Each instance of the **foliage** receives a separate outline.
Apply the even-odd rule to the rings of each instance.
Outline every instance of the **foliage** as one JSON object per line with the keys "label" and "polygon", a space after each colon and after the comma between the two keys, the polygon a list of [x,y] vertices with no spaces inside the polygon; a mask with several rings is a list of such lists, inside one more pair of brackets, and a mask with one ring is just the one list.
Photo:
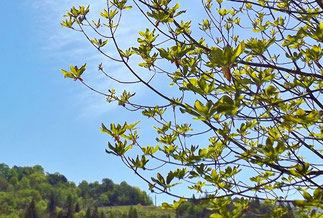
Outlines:
{"label": "foliage", "polygon": [[[276,206],[273,204],[264,202],[260,202],[257,198],[257,200],[249,200],[249,206],[246,210],[242,211],[242,216],[250,218],[263,217],[275,217],[275,211],[279,208],[285,208],[288,212],[284,216],[284,218],[295,218],[295,212],[290,205],[282,205]],[[197,217],[204,218],[210,217],[214,213],[208,207],[198,200],[187,201],[180,204],[176,211],[177,216],[182,217],[193,218]],[[233,199],[228,206],[229,211],[232,213],[235,208],[235,204],[242,200],[240,199]],[[216,212],[218,213],[221,211],[217,210]]]}
{"label": "foliage", "polygon": [[175,218],[176,214],[174,210],[164,210],[160,207],[148,206],[136,205],[134,206],[118,206],[110,207],[100,208],[108,218],[112,217],[114,218],[127,217],[135,217],[137,213],[137,217],[144,218]]}
{"label": "foliage", "polygon": [[[181,9],[180,4],[170,0],[133,0],[132,5],[126,0],[111,0],[100,14],[101,19],[91,20],[89,16],[90,7],[73,7],[66,15],[62,25],[82,33],[98,51],[111,60],[124,65],[137,80],[125,81],[107,74],[101,62],[99,69],[107,78],[125,84],[135,84],[149,88],[154,100],[142,103],[129,91],[118,94],[112,87],[106,93],[88,85],[82,78],[86,64],[80,68],[71,66],[70,71],[62,70],[64,76],[79,81],[92,90],[105,96],[108,102],[114,102],[131,111],[140,111],[142,116],[154,120],[157,138],[148,145],[144,145],[139,137],[138,123],[102,125],[101,131],[113,138],[108,144],[107,153],[119,156],[123,162],[147,183],[152,191],[166,193],[180,199],[171,205],[164,203],[164,207],[177,208],[188,199],[191,192],[186,196],[175,191],[186,188],[206,195],[203,203],[217,212],[210,217],[238,217],[248,209],[249,202],[240,197],[269,201],[276,204],[272,215],[281,217],[288,213],[286,203],[291,203],[307,216],[317,217],[320,210],[312,208],[322,208],[323,194],[322,186],[323,134],[323,69],[321,64],[323,36],[322,1],[278,0],[239,1],[235,0],[201,0],[201,5],[204,9],[204,19],[199,20],[199,28],[190,20],[184,20],[183,14],[188,12]],[[129,48],[122,48],[117,32],[123,25],[123,14],[136,7],[149,22],[150,26],[139,31],[136,45]],[[107,53],[115,48],[117,55]],[[152,75],[149,79],[145,79],[148,72]],[[239,201],[233,202],[234,197],[239,197]],[[228,210],[232,202],[234,209]],[[165,88],[164,83],[172,86]]]}
{"label": "foliage", "polygon": [[[87,208],[96,206],[121,205],[127,204],[132,205],[140,204],[145,205],[151,205],[152,201],[147,194],[136,187],[133,187],[124,182],[119,185],[113,183],[111,179],[106,178],[102,180],[102,184],[98,182],[90,183],[83,181],[77,186],[72,182],[69,182],[64,175],[57,173],[52,174],[44,172],[43,168],[39,165],[32,167],[19,167],[15,166],[11,168],[4,164],[0,164],[0,182],[6,185],[1,186],[0,193],[0,215],[7,217],[84,217]],[[122,196],[121,200],[118,196]]]}
{"label": "foliage", "polygon": [[33,198],[29,206],[26,210],[25,214],[25,218],[38,218],[36,207],[34,199]]}
{"label": "foliage", "polygon": [[138,214],[136,208],[130,207],[128,214],[128,218],[138,218]]}
{"label": "foliage", "polygon": [[[124,217],[136,217],[135,212],[138,217],[147,218],[172,218],[176,217],[185,218],[194,218],[198,217],[200,218],[209,217],[213,212],[206,206],[208,205],[201,204],[200,200],[196,199],[194,200],[186,201],[181,204],[176,210],[172,209],[166,210],[160,207],[146,206],[137,205],[133,206],[122,206],[104,207],[99,210],[104,213],[106,217],[111,217],[115,218]],[[258,217],[266,217],[267,214],[269,217],[274,215],[275,206],[270,203],[261,202],[257,200],[250,200],[250,207],[245,211],[243,213],[244,216],[249,218]],[[288,218],[297,217],[294,212],[290,207],[289,213],[283,217]],[[233,211],[234,207],[233,203],[239,201],[239,199],[234,199],[229,206],[229,210]],[[289,207],[286,204],[285,207]]]}

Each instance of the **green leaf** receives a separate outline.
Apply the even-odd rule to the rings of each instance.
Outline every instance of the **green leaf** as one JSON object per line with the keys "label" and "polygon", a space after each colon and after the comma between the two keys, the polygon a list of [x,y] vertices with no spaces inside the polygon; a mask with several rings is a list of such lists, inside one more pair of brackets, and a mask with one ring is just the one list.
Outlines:
{"label": "green leaf", "polygon": [[168,174],[167,178],[166,179],[166,184],[170,184],[174,177],[174,174],[171,170]]}
{"label": "green leaf", "polygon": [[180,5],[178,2],[177,2],[173,8],[171,9],[174,10],[174,11],[178,9],[179,9]]}
{"label": "green leaf", "polygon": [[296,200],[292,201],[292,202],[295,207],[305,207],[306,206],[306,202],[303,200]]}
{"label": "green leaf", "polygon": [[161,209],[162,208],[163,209],[167,209],[165,210],[170,209],[174,209],[173,205],[171,204],[166,203],[162,203]]}
{"label": "green leaf", "polygon": [[223,216],[217,213],[214,213],[210,215],[210,218],[222,218]]}
{"label": "green leaf", "polygon": [[198,99],[197,101],[196,99],[195,104],[194,106],[197,111],[203,115],[206,115],[208,111],[208,107],[203,105]]}
{"label": "green leaf", "polygon": [[70,69],[72,74],[77,77],[77,66],[73,67],[75,66],[70,65]]}
{"label": "green leaf", "polygon": [[75,76],[70,72],[63,70],[62,68],[61,71],[64,75],[64,78],[71,78],[75,79]]}
{"label": "green leaf", "polygon": [[202,149],[200,149],[199,152],[199,156],[202,157],[206,157],[208,153],[208,149],[206,148]]}
{"label": "green leaf", "polygon": [[306,115],[306,113],[303,109],[299,109],[296,111],[296,115],[300,117],[304,117],[302,116]]}
{"label": "green leaf", "polygon": [[315,189],[314,194],[313,192],[314,199],[319,200],[323,200],[323,192],[320,188],[316,188],[318,189]]}
{"label": "green leaf", "polygon": [[312,30],[310,34],[308,35],[312,38],[320,42],[323,42],[323,23],[321,20],[319,26],[318,24],[315,30]]}
{"label": "green leaf", "polygon": [[303,197],[308,201],[309,201],[313,198],[312,197],[309,193],[304,191],[303,193]]}
{"label": "green leaf", "polygon": [[265,90],[265,94],[268,96],[274,95],[277,91],[277,88],[271,85],[269,85]]}
{"label": "green leaf", "polygon": [[165,185],[165,181],[163,177],[160,173],[157,173],[157,177],[160,183],[160,185]]}
{"label": "green leaf", "polygon": [[235,48],[234,54],[233,54],[231,59],[231,63],[234,63],[236,61],[237,57],[239,57],[242,52],[244,52],[245,48],[245,45],[243,41],[242,40],[236,49]]}
{"label": "green leaf", "polygon": [[85,63],[77,72],[76,76],[79,77],[81,76],[86,69],[87,64]]}
{"label": "green leaf", "polygon": [[100,132],[106,133],[110,135],[111,135],[111,131],[107,129],[105,125],[102,123],[101,126],[100,130],[102,131]]}

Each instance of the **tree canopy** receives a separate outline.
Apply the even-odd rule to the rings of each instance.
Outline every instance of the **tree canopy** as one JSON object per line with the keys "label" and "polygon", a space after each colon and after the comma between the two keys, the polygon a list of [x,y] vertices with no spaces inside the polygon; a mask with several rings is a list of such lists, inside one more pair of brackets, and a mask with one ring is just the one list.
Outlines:
{"label": "tree canopy", "polygon": [[[108,79],[125,85],[134,84],[148,88],[156,101],[140,102],[134,93],[127,90],[118,94],[114,88],[100,90],[88,84],[82,77],[86,64],[80,67],[70,65],[70,70],[62,70],[64,76],[80,82],[88,88],[104,96],[108,102],[116,102],[120,106],[132,112],[153,120],[157,138],[151,137],[151,144],[143,144],[140,136],[149,137],[138,130],[139,123],[102,125],[100,130],[113,138],[108,143],[107,153],[119,156],[123,162],[148,184],[151,191],[165,193],[178,197],[179,201],[163,206],[177,208],[181,202],[191,198],[192,194],[178,193],[176,187],[180,186],[203,194],[203,202],[216,211],[213,216],[237,217],[248,208],[248,202],[241,198],[271,201],[282,206],[275,210],[275,216],[282,216],[288,212],[284,207],[289,202],[309,216],[317,216],[318,210],[313,208],[322,208],[323,196],[322,183],[323,167],[323,69],[321,64],[323,36],[323,6],[321,1],[295,0],[226,0],[200,0],[205,13],[196,15],[182,8],[179,3],[171,0],[111,0],[100,13],[101,19],[90,19],[90,6],[72,7],[61,24],[65,27],[81,32],[98,51],[107,58],[107,62],[99,64],[98,70]],[[123,48],[118,30],[128,21],[123,19],[128,10],[137,10],[147,21],[147,25],[138,31],[137,43],[128,48]],[[111,61],[124,65],[135,80],[123,80],[106,72],[105,68]],[[234,202],[235,210],[227,209],[234,196],[242,200]]]}

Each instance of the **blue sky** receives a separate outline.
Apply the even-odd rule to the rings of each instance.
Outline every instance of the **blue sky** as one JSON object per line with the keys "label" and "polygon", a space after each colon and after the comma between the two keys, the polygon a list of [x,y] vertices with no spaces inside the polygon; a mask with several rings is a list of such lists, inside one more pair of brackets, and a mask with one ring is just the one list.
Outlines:
{"label": "blue sky", "polygon": [[[100,180],[107,177],[118,183],[125,180],[130,184],[146,188],[131,172],[122,165],[118,159],[104,152],[108,138],[99,131],[101,122],[111,123],[118,120],[116,115],[126,118],[126,116],[118,111],[112,106],[107,105],[103,98],[85,90],[85,88],[71,80],[63,79],[60,69],[76,62],[85,62],[85,49],[89,47],[82,37],[73,42],[74,33],[61,27],[60,20],[63,14],[74,2],[58,1],[52,3],[45,1],[1,1],[0,6],[5,12],[0,15],[2,20],[6,23],[0,36],[1,60],[1,82],[0,95],[2,100],[0,110],[0,161],[9,165],[28,166],[38,164],[42,165],[46,171],[52,173],[57,171],[65,175],[68,179],[77,183],[84,179],[90,181]],[[95,59],[96,52],[93,50],[87,57],[91,60]]]}
{"label": "blue sky", "polygon": [[100,179],[103,175],[108,175],[115,170],[105,167],[109,158],[103,153],[106,139],[98,130],[102,117],[98,116],[85,116],[83,109],[86,105],[82,103],[79,93],[83,91],[81,87],[63,79],[59,69],[73,60],[64,50],[72,46],[63,41],[59,44],[59,40],[65,40],[61,36],[69,33],[60,27],[58,18],[62,15],[53,13],[60,11],[49,9],[48,18],[44,6],[36,7],[35,2],[27,1],[20,3],[13,1],[1,1],[0,5],[4,10],[0,17],[7,22],[1,35],[1,94],[2,102],[0,110],[1,116],[1,148],[0,157],[2,162],[12,165],[29,165],[40,164],[44,166],[46,171],[53,172],[58,171],[64,174],[73,181],[78,181],[83,178],[90,180]]}
{"label": "blue sky", "polygon": [[[0,96],[1,100],[0,109],[0,162],[13,166],[29,166],[41,164],[48,173],[60,172],[77,184],[84,179],[88,181],[99,181],[103,178],[110,178],[116,183],[126,180],[130,185],[137,186],[146,191],[148,187],[128,169],[123,165],[119,159],[104,152],[108,137],[99,131],[100,123],[122,122],[127,121],[134,122],[141,118],[118,108],[114,105],[107,104],[104,98],[91,92],[84,87],[70,79],[64,79],[59,69],[66,68],[71,64],[78,65],[87,62],[89,73],[85,76],[88,82],[104,90],[111,88],[112,84],[108,81],[103,81],[97,70],[97,66],[101,61],[105,64],[103,57],[98,54],[81,35],[60,26],[61,17],[71,6],[91,3],[92,10],[99,11],[106,1],[97,1],[93,3],[89,1],[43,0],[35,0],[13,1],[6,0],[0,2],[1,13],[0,18],[3,22],[2,30],[0,36],[0,67],[1,77]],[[138,17],[127,21],[127,27],[120,30],[121,35],[125,37],[144,29],[142,18]],[[136,87],[130,87],[131,90],[138,92],[138,100],[145,100],[148,93]],[[114,73],[121,73],[123,69],[111,63],[108,69]],[[171,199],[163,196],[157,196],[157,204]],[[129,38],[120,39],[126,43],[132,42]],[[114,84],[117,90],[122,90],[120,86]]]}

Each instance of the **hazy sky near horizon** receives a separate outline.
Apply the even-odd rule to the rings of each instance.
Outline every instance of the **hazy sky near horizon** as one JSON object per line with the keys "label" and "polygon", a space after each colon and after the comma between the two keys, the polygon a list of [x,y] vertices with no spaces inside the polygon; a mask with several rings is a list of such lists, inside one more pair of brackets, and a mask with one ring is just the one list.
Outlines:
{"label": "hazy sky near horizon", "polygon": [[[81,34],[61,27],[62,15],[73,5],[90,4],[93,11],[98,12],[105,4],[104,0],[97,1],[75,0],[33,0],[13,1],[5,0],[0,2],[1,13],[0,17],[4,24],[0,36],[0,70],[1,74],[0,83],[0,96],[1,100],[0,109],[0,163],[4,163],[10,166],[25,166],[42,165],[47,173],[59,172],[77,184],[84,179],[88,181],[99,181],[103,178],[111,178],[116,184],[125,181],[129,184],[147,191],[147,185],[143,182],[121,163],[119,159],[104,152],[109,137],[101,133],[99,129],[102,123],[108,124],[112,122],[137,121],[141,117],[136,117],[113,104],[108,104],[103,97],[88,90],[79,83],[69,79],[64,79],[60,69],[68,69],[69,64],[78,65],[88,62],[88,68],[86,78],[88,82],[103,90],[110,88],[110,81],[103,80],[97,69],[98,64],[107,62],[89,43]],[[136,16],[135,12],[129,12],[135,19],[127,19],[127,27],[120,30],[120,42],[127,43],[137,39],[128,36],[136,36],[137,32],[145,29],[143,17]],[[139,98],[145,99],[145,90],[140,90],[136,87],[130,88],[138,93]],[[114,73],[120,73],[123,69],[110,62],[109,69],[113,69]],[[157,196],[157,204],[171,199],[163,196]],[[197,17],[199,13],[192,13]]]}

